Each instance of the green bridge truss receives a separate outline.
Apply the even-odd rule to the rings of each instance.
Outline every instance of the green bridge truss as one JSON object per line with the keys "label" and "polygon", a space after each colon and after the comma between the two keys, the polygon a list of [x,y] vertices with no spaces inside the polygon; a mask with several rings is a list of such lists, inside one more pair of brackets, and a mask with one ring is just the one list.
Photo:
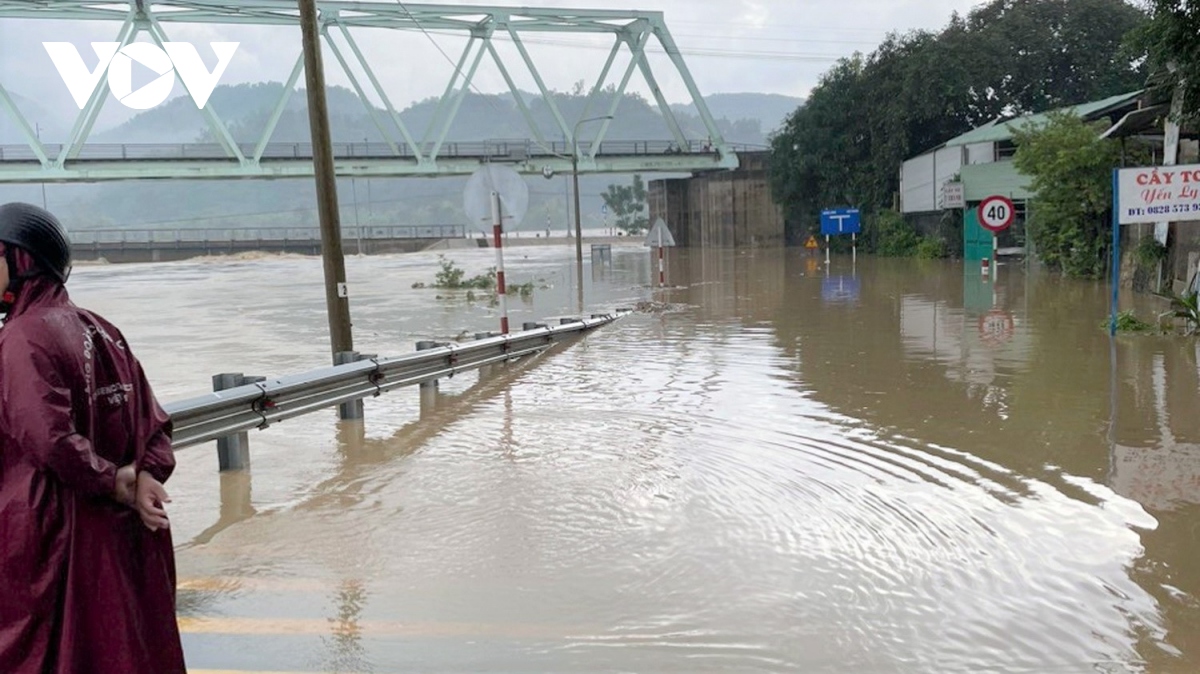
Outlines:
{"label": "green bridge truss", "polygon": [[[654,12],[582,9],[545,9],[317,0],[324,45],[343,69],[385,142],[334,145],[337,175],[363,177],[467,175],[486,162],[505,162],[524,174],[569,173],[576,147],[579,173],[684,172],[737,168],[737,152],[722,137],[660,13]],[[287,178],[312,176],[311,145],[270,141],[304,66],[300,53],[259,141],[239,144],[210,102],[202,111],[216,143],[188,145],[102,145],[86,143],[109,92],[107,78],[100,77],[64,144],[43,144],[0,81],[0,108],[13,117],[27,144],[0,146],[0,183],[63,182],[151,179]],[[120,26],[116,40],[124,47],[144,32],[159,47],[169,40],[164,26],[175,24],[295,25],[299,52],[298,8],[295,0],[181,0],[121,2],[92,2],[81,0],[0,0],[0,19],[106,20]],[[457,32],[469,38],[428,128],[418,138],[404,123],[353,37],[352,29]],[[522,41],[522,34],[586,33],[612,36],[613,44],[598,79],[591,88],[583,110],[594,110],[595,134],[586,142],[575,143],[580,121],[564,117]],[[528,126],[528,142],[456,143],[446,136],[484,56],[496,63]],[[640,70],[675,141],[604,141],[634,71]],[[645,52],[651,39],[658,41],[685,85],[711,140],[703,144],[687,139],[660,89]],[[554,121],[561,144],[549,143],[513,80],[510,69],[493,44],[494,35],[512,40]],[[596,108],[614,63],[623,48],[631,57],[606,108]],[[382,110],[371,104],[366,92],[371,91],[383,102]],[[365,79],[355,74],[352,61],[362,69]]]}

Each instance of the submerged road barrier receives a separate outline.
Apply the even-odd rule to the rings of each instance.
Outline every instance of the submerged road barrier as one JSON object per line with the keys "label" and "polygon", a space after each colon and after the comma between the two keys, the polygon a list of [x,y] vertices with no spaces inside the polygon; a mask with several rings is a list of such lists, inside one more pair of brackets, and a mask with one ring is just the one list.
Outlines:
{"label": "submerged road barrier", "polygon": [[173,446],[177,449],[217,440],[221,471],[240,469],[249,465],[248,431],[338,405],[341,419],[362,419],[361,401],[401,387],[428,384],[464,371],[486,367],[541,352],[551,346],[610,323],[632,310],[622,308],[611,313],[593,314],[587,318],[560,318],[557,325],[526,323],[523,331],[504,335],[479,332],[471,342],[420,342],[416,354],[386,358],[352,352],[338,355],[338,365],[273,379],[232,373],[214,375],[214,393],[163,405],[173,422]]}

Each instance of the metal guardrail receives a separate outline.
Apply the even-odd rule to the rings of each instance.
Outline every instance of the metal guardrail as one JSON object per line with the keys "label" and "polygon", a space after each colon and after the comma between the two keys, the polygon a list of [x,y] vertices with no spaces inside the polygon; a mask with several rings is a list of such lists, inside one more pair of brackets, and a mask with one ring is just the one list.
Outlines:
{"label": "metal guardrail", "polygon": [[[166,143],[146,144],[88,143],[83,145],[74,161],[230,160],[230,155],[222,145],[217,143]],[[504,141],[446,142],[439,150],[438,157],[500,158],[519,159],[540,157],[571,156],[572,148],[569,143],[557,142],[541,145],[529,140],[502,140]],[[635,156],[677,154],[715,154],[717,150],[706,141],[690,141],[682,147],[670,140],[613,140],[600,143],[595,156]],[[335,159],[393,159],[397,157],[416,158],[408,144],[397,144],[398,153],[393,151],[389,144],[381,142],[336,142],[332,144]],[[262,160],[312,159],[312,143],[267,143],[262,154]],[[33,149],[24,144],[0,145],[0,162],[38,162]],[[60,144],[44,144],[45,152],[51,158],[59,156],[64,146]],[[254,143],[242,143],[237,145],[245,157],[252,157],[257,149]],[[593,144],[589,142],[580,142],[580,152],[590,154]],[[422,155],[427,156],[433,149],[432,143],[421,147]],[[752,148],[733,145],[734,151],[739,152]]]}
{"label": "metal guardrail", "polygon": [[[76,230],[68,233],[73,245],[95,245],[133,243],[196,243],[242,241],[302,242],[321,241],[320,228],[181,228],[177,229],[126,229]],[[368,240],[465,238],[467,232],[465,225],[441,225],[363,226],[342,227],[343,241]]]}
{"label": "metal guardrail", "polygon": [[195,398],[164,404],[174,426],[173,446],[177,449],[223,438],[276,423],[312,412],[379,395],[397,388],[421,384],[452,376],[456,373],[506,361],[539,352],[560,341],[610,323],[629,311],[620,310],[610,314],[595,314],[588,318],[561,319],[560,325],[528,324],[523,332],[491,336],[464,343],[449,343],[409,355],[390,358],[368,358],[351,363],[231,388]]}

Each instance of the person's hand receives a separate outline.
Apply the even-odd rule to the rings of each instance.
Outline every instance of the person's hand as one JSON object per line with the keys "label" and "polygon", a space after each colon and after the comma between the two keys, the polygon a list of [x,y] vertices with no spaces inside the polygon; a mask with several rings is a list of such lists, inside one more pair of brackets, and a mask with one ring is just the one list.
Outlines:
{"label": "person's hand", "polygon": [[164,486],[147,472],[142,472],[137,476],[136,499],[136,508],[145,526],[152,531],[169,528],[169,521],[163,505],[171,501]]}
{"label": "person's hand", "polygon": [[114,484],[114,490],[112,496],[117,502],[130,507],[134,508],[137,484],[137,474],[134,466],[131,464],[118,468]]}

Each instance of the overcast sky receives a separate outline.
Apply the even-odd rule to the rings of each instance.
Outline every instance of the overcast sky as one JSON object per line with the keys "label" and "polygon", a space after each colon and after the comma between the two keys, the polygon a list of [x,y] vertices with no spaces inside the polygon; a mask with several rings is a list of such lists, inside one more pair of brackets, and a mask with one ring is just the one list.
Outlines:
{"label": "overcast sky", "polygon": [[[858,51],[869,52],[891,31],[942,28],[955,10],[966,14],[979,0],[638,0],[634,3],[533,1],[510,6],[661,10],[702,94],[751,91],[804,96],[836,59]],[[78,112],[41,42],[53,40],[74,42],[90,67],[96,62],[87,42],[115,40],[119,24],[98,22],[22,21],[0,18],[0,82],[11,91],[40,102],[69,119]],[[421,99],[441,95],[467,38],[445,34],[359,29],[353,33],[397,109]],[[210,68],[216,61],[207,41],[235,41],[241,43],[221,84],[286,79],[301,48],[298,28],[164,24],[170,40],[195,42]],[[553,33],[527,36],[528,49],[548,87],[567,91],[579,79],[594,83],[604,63],[612,38]],[[682,81],[656,43],[650,53],[653,70],[671,103],[690,101]],[[511,42],[497,40],[496,46],[521,89],[537,90]],[[485,58],[473,83],[478,91],[493,93],[507,90],[500,72]],[[336,60],[327,52],[325,64],[329,84],[349,84]],[[100,127],[128,116],[131,112],[110,98]],[[623,50],[606,82],[617,83],[628,58]],[[629,89],[647,92],[643,79],[635,74]],[[458,4],[505,4],[473,1]]]}

